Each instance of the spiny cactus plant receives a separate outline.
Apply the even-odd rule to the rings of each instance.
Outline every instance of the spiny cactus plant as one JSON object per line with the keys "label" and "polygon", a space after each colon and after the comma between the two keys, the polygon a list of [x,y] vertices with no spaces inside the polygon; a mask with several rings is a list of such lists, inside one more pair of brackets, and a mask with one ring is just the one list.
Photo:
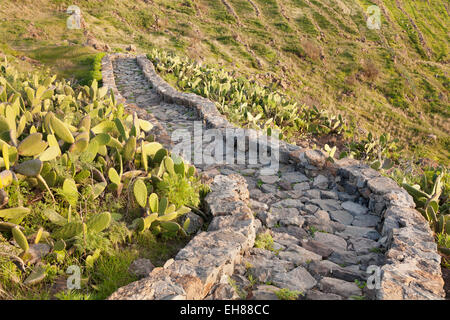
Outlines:
{"label": "spiny cactus plant", "polygon": [[[74,88],[69,82],[51,77],[32,76],[21,74],[4,62],[0,67],[0,230],[21,248],[23,261],[28,262],[29,243],[44,241],[52,247],[52,255],[57,263],[62,263],[67,256],[77,252],[91,268],[109,240],[111,229],[123,228],[128,236],[132,229],[141,233],[150,231],[156,234],[169,235],[184,234],[189,224],[188,218],[181,227],[179,218],[192,209],[176,204],[159,188],[159,184],[170,176],[176,176],[189,185],[195,185],[195,168],[185,163],[181,158],[173,156],[150,134],[153,124],[138,117],[136,113],[130,114],[126,113],[123,105],[117,103],[113,94],[108,95],[107,88],[99,88],[96,80],[89,86]],[[41,195],[44,208],[30,204],[17,195],[24,187],[29,195]],[[109,200],[109,196],[129,204],[120,214],[116,208],[97,209]],[[30,284],[42,278],[44,273],[36,269],[37,273],[30,278]],[[45,229],[39,225],[32,225],[39,214],[46,223]],[[129,208],[140,215],[123,219]],[[192,188],[192,192],[198,195],[199,189]],[[27,228],[20,226],[26,220]],[[129,201],[131,195],[136,201]]]}
{"label": "spiny cactus plant", "polygon": [[181,58],[176,55],[154,49],[147,56],[155,64],[155,69],[164,76],[169,74],[174,75],[177,80],[176,85],[182,90],[192,92],[216,102],[217,107],[220,112],[226,115],[229,120],[240,125],[264,130],[271,129],[280,131],[280,138],[289,139],[295,135],[311,133],[318,134],[339,134],[348,129],[341,115],[330,115],[326,110],[320,110],[316,107],[299,106],[282,94],[263,87],[244,78],[237,78],[223,70],[218,70],[201,65],[186,58]]}
{"label": "spiny cactus plant", "polygon": [[[441,168],[431,172],[432,174],[429,178],[426,171],[423,175],[420,184],[411,185],[405,182],[402,185],[413,198],[417,206],[417,210],[422,213],[436,233],[441,234],[450,235],[450,207],[448,199],[448,189],[446,195],[443,194],[444,188],[444,180],[448,174],[446,168]],[[441,250],[446,252],[446,254],[450,254],[449,248],[440,248]]]}

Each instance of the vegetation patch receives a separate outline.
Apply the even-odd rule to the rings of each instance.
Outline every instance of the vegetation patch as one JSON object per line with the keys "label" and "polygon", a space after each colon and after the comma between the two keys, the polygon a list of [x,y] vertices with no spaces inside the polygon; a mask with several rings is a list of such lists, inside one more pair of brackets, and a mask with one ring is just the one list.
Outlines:
{"label": "vegetation patch", "polygon": [[[161,265],[178,251],[190,238],[186,232],[190,221],[183,216],[194,208],[198,213],[201,198],[208,191],[200,182],[194,167],[184,162],[182,158],[172,155],[149,133],[153,125],[135,114],[126,114],[123,104],[117,104],[113,95],[107,96],[107,87],[99,87],[95,79],[90,86],[72,86],[64,80],[56,81],[56,77],[36,73],[29,75],[20,73],[5,62],[0,67],[0,142],[1,148],[0,171],[0,260],[0,296],[17,299],[104,299],[119,287],[135,280],[135,276],[128,271],[129,264],[138,257],[150,258],[155,265]],[[72,267],[80,271],[79,288],[66,288],[66,282]],[[99,72],[99,63],[101,55],[97,55],[92,73]]]}

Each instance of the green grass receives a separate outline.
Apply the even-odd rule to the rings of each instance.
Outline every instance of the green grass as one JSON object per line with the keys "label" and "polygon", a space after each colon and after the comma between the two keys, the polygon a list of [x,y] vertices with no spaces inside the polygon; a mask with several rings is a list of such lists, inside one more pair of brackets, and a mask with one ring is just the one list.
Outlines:
{"label": "green grass", "polygon": [[[379,135],[385,131],[395,132],[409,157],[417,157],[416,150],[421,150],[420,155],[448,165],[450,154],[444,143],[449,134],[448,66],[442,62],[448,60],[449,26],[444,1],[438,0],[427,3],[412,0],[402,1],[399,9],[395,0],[383,1],[382,6],[389,16],[381,15],[382,29],[368,30],[364,16],[366,9],[373,2],[360,0],[338,2],[321,0],[307,2],[303,0],[253,0],[260,13],[259,18],[250,2],[242,0],[227,0],[239,17],[241,25],[237,25],[236,19],[219,0],[182,1],[170,0],[156,0],[150,3],[137,2],[132,5],[124,0],[99,2],[84,0],[78,3],[92,35],[119,51],[132,42],[145,51],[154,48],[168,49],[202,62],[214,64],[249,78],[271,70],[276,79],[283,79],[286,86],[285,92],[301,103],[314,104],[335,113],[339,110],[349,119],[355,119],[362,131],[370,130]],[[56,10],[58,5],[69,6],[69,1],[51,1],[39,0],[20,8],[14,0],[2,2],[0,25],[2,51],[18,56],[24,55],[39,61],[65,77],[85,83],[99,76],[90,73],[95,63],[95,50],[82,46],[86,39],[82,31],[69,31],[65,29],[66,14]],[[360,80],[357,67],[361,59],[372,59],[379,70],[379,77],[371,81]],[[324,53],[324,60],[319,62],[308,59],[301,45],[305,39],[314,40]],[[352,86],[344,85],[345,76],[356,75]],[[438,144],[429,144],[428,134],[437,135]],[[375,107],[395,116],[374,115]],[[259,78],[263,84],[271,84],[272,78]],[[409,19],[413,20],[418,29],[412,27]],[[263,63],[262,68],[257,64],[257,58]],[[418,38],[423,35],[425,46]]]}

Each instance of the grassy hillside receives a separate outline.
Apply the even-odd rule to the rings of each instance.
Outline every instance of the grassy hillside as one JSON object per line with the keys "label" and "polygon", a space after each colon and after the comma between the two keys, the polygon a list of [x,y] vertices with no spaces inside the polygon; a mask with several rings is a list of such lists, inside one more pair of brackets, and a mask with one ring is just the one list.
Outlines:
{"label": "grassy hillside", "polygon": [[[412,151],[417,157],[425,157],[448,164],[450,159],[449,82],[449,35],[448,2],[441,0],[426,1],[400,0],[198,0],[154,0],[52,1],[34,0],[16,1],[4,0],[0,6],[0,49],[5,53],[29,58],[52,68],[62,76],[84,82],[96,77],[92,72],[96,50],[83,45],[89,37],[108,44],[115,51],[124,50],[125,46],[133,42],[141,52],[155,47],[171,50],[201,62],[219,66],[285,92],[301,104],[326,109],[335,114],[341,114],[356,128],[354,135],[364,137],[370,131],[377,135],[387,132],[400,139],[406,156]],[[67,30],[65,9],[72,3],[81,8],[86,25],[86,30]],[[366,24],[368,5],[378,5],[381,11],[381,30],[369,30]]]}

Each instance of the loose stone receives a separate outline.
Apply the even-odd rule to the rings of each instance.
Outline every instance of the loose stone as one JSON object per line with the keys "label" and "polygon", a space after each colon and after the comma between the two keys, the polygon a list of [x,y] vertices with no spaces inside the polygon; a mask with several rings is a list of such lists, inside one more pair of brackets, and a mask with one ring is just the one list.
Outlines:
{"label": "loose stone", "polygon": [[339,222],[345,225],[351,225],[354,219],[353,215],[346,211],[342,210],[337,210],[333,211],[330,211],[329,214],[330,218],[335,221]]}
{"label": "loose stone", "polygon": [[355,216],[358,215],[366,214],[368,210],[367,208],[360,205],[354,202],[350,201],[346,201],[341,204],[343,208]]}
{"label": "loose stone", "polygon": [[273,279],[273,283],[277,286],[281,288],[286,288],[290,290],[297,291],[305,292],[309,289],[313,288],[318,282],[308,273],[308,271],[304,268],[300,266],[292,270],[287,273],[277,273]]}
{"label": "loose stone", "polygon": [[348,298],[352,296],[362,296],[362,291],[355,283],[333,278],[328,277],[324,277],[320,282],[320,286],[321,290],[328,293],[332,293]]}

